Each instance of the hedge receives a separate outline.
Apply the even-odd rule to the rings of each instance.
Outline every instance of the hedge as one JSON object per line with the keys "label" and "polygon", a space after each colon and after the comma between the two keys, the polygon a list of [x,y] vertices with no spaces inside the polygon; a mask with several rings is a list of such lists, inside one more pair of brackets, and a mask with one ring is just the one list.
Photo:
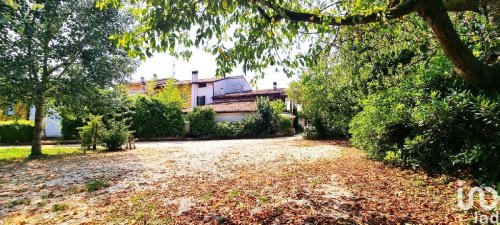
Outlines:
{"label": "hedge", "polygon": [[185,124],[181,109],[178,107],[166,105],[157,100],[141,96],[135,101],[135,111],[132,117],[132,129],[136,131],[135,136],[148,138],[161,137],[177,137],[185,135]]}
{"label": "hedge", "polygon": [[215,114],[214,110],[210,108],[206,109],[200,107],[196,107],[189,113],[188,117],[190,122],[191,128],[191,134],[195,137],[206,137],[213,136],[216,129]]}
{"label": "hedge", "polygon": [[73,120],[62,116],[61,125],[61,130],[63,139],[68,140],[74,140],[79,138],[79,130],[76,128],[82,127],[86,124],[85,123],[83,119],[79,118],[77,118]]}
{"label": "hedge", "polygon": [[281,116],[279,116],[279,133],[283,135],[293,135],[294,133],[292,120],[289,119],[289,118]]}
{"label": "hedge", "polygon": [[30,121],[26,120],[19,120],[15,121],[13,120],[11,121],[0,121],[0,142],[3,143],[27,142],[31,141],[33,136],[34,127],[34,123]]}

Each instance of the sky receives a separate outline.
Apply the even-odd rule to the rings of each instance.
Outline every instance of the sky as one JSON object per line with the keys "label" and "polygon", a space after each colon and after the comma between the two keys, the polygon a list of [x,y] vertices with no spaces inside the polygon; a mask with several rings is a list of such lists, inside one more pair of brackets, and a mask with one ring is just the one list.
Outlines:
{"label": "sky", "polygon": [[[153,74],[157,74],[158,79],[171,77],[174,70],[175,74],[174,78],[181,80],[190,80],[192,70],[199,70],[199,78],[211,78],[215,77],[216,65],[215,56],[212,55],[201,50],[195,49],[191,58],[187,61],[170,56],[168,53],[155,53],[151,58],[141,61],[140,65],[136,71],[132,76],[133,80],[138,81],[143,77],[147,80],[152,79]],[[271,89],[273,86],[273,82],[277,82],[278,88],[287,88],[292,78],[288,78],[283,72],[276,72],[276,67],[265,69],[265,78],[257,80],[257,85],[252,87],[254,89]],[[235,68],[229,76],[244,75],[243,71],[239,68]],[[247,73],[246,78],[248,82],[254,77],[254,73]],[[175,63],[175,71],[173,65],[174,61]]]}

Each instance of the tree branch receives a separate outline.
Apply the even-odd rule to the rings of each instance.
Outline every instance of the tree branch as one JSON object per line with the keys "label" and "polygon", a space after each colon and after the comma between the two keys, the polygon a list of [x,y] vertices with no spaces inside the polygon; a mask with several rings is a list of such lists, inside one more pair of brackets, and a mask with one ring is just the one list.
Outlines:
{"label": "tree branch", "polygon": [[[269,22],[277,22],[283,19],[287,19],[291,21],[300,22],[305,22],[319,24],[325,24],[333,26],[349,26],[361,24],[365,24],[382,21],[382,15],[384,14],[387,19],[395,19],[417,11],[419,8],[424,7],[421,0],[407,0],[401,3],[389,5],[386,10],[381,10],[365,15],[359,15],[337,16],[294,11],[281,6],[277,6],[267,1],[261,1],[261,4],[265,5],[267,8],[272,9],[279,14],[275,16],[271,16],[265,11],[263,7],[258,6],[259,13]],[[447,11],[452,11],[456,12],[463,11],[478,11],[480,6],[479,0],[443,0]],[[492,0],[485,0],[484,2],[488,2]]]}
{"label": "tree branch", "polygon": [[472,52],[462,41],[456,31],[447,13],[445,6],[442,1],[428,0],[422,0],[429,6],[431,1],[433,6],[429,7],[423,8],[419,13],[431,28],[437,39],[444,53],[452,62],[458,75],[464,79],[484,88],[491,89],[496,89],[500,88],[500,69],[499,65],[494,65],[490,66],[482,62],[474,56]]}

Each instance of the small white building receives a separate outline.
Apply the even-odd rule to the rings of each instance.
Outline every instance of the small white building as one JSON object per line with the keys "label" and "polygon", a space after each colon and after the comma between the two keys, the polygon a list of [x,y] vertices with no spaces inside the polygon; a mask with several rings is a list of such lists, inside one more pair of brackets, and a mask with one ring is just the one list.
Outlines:
{"label": "small white building", "polygon": [[[44,129],[44,137],[51,138],[57,138],[62,137],[62,132],[61,128],[62,128],[61,118],[57,112],[53,110],[47,114],[44,119],[45,124]],[[31,106],[29,114],[29,119],[30,121],[34,121],[35,112],[35,108]]]}

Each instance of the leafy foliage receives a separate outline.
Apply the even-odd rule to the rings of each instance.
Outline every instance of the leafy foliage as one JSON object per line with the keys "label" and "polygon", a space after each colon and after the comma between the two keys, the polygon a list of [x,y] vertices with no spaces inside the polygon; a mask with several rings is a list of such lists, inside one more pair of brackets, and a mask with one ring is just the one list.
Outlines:
{"label": "leafy foliage", "polygon": [[8,4],[4,1],[0,2],[0,71],[0,93],[7,102],[17,102],[35,106],[36,110],[35,129],[34,139],[39,141],[33,143],[33,156],[41,156],[41,136],[44,114],[52,108],[60,106],[73,107],[77,108],[85,99],[99,88],[108,87],[113,83],[124,81],[135,68],[135,60],[130,59],[125,51],[114,46],[108,36],[114,34],[127,31],[130,21],[130,17],[127,13],[112,9],[101,11],[95,7],[95,2],[91,0],[78,1],[74,0],[66,1],[16,1],[12,4]]}
{"label": "leafy foliage", "polygon": [[[272,104],[268,98],[260,98],[257,100],[258,112],[248,115],[242,121],[228,122],[215,122],[215,112],[209,108],[196,107],[189,114],[189,119],[191,126],[191,132],[194,137],[211,138],[231,138],[254,137],[274,135],[274,134],[279,133],[285,135],[289,135],[293,134],[292,122],[288,119],[280,117],[273,109],[273,105],[279,109],[285,105],[281,102]],[[283,121],[282,119],[285,119],[289,121]]]}
{"label": "leafy foliage", "polygon": [[77,139],[79,136],[79,132],[77,128],[85,125],[83,120],[79,118],[72,118],[62,115],[61,118],[61,128],[62,138],[66,140],[70,140]]}
{"label": "leafy foliage", "polygon": [[185,101],[181,96],[181,93],[177,86],[176,81],[172,78],[168,78],[164,86],[154,97],[155,98],[164,104],[172,107],[176,107],[180,108],[184,105]]}
{"label": "leafy foliage", "polygon": [[[404,23],[389,24],[355,39],[345,42],[339,49],[338,55],[326,56],[315,66],[303,72],[299,81],[291,84],[291,99],[303,106],[303,113],[313,127],[304,134],[307,139],[323,138],[352,137],[352,143],[366,151],[371,157],[399,165],[424,169],[430,172],[449,172],[466,171],[471,172],[478,178],[499,179],[493,172],[499,169],[492,163],[498,159],[497,153],[498,145],[498,94],[482,92],[479,88],[456,78],[451,62],[446,58],[432,39],[424,35],[428,28],[417,18],[411,17]],[[456,28],[466,33],[473,32],[482,33],[481,28],[458,25]],[[466,43],[479,52],[484,44],[467,40]],[[404,24],[407,30],[420,35],[413,36],[397,31]],[[357,32],[357,28],[346,28],[340,32]]]}
{"label": "leafy foliage", "polygon": [[149,138],[154,137],[175,137],[184,135],[184,129],[185,123],[183,118],[181,109],[176,105],[167,105],[154,98],[152,99],[145,96],[140,96],[135,102],[135,111],[132,117],[132,129],[136,131],[136,136]]}
{"label": "leafy foliage", "polygon": [[214,130],[216,126],[215,117],[215,113],[212,108],[211,110],[210,108],[207,109],[199,107],[195,107],[191,112],[189,112],[188,118],[189,118],[191,129],[191,134],[195,137],[208,137],[213,134]]}
{"label": "leafy foliage", "polygon": [[[269,98],[265,97],[258,97],[256,104],[257,104],[257,109],[260,116],[260,126],[262,126],[263,131],[264,131],[268,134],[275,134],[277,131],[277,114],[270,101]],[[279,103],[274,105],[279,107]]]}
{"label": "leafy foliage", "polygon": [[100,136],[99,136],[104,127],[101,116],[91,116],[89,121],[87,121],[86,125],[77,129],[81,130],[79,131],[80,137],[80,141],[82,148],[88,150],[93,149],[91,150],[96,150],[97,146],[100,145],[101,141]]}
{"label": "leafy foliage", "polygon": [[281,116],[279,118],[279,133],[283,134],[284,135],[292,135],[294,132],[293,128],[293,124],[291,120],[288,118]]}
{"label": "leafy foliage", "polygon": [[103,145],[105,146],[107,150],[119,150],[127,141],[130,134],[129,128],[124,121],[109,120],[107,123],[106,129],[101,130],[99,134],[99,136]]}
{"label": "leafy foliage", "polygon": [[252,137],[258,136],[264,134],[266,134],[266,127],[263,122],[261,116],[260,111],[256,113],[253,113],[245,117],[240,123],[244,131],[244,135]]}
{"label": "leafy foliage", "polygon": [[363,110],[353,118],[350,127],[353,135],[352,143],[364,149],[373,157],[387,160],[400,165],[422,168],[432,172],[447,172],[454,173],[460,170],[467,170],[478,178],[500,179],[495,171],[499,169],[497,162],[500,158],[497,149],[499,148],[500,120],[499,96],[490,96],[471,91],[470,87],[466,86],[449,75],[445,75],[447,67],[439,70],[432,70],[424,69],[395,87],[369,95],[363,102]]}
{"label": "leafy foliage", "polygon": [[14,121],[0,121],[0,143],[7,143],[24,142],[28,142],[32,140],[33,130],[33,126],[34,126],[33,122],[25,120],[18,120]]}
{"label": "leafy foliage", "polygon": [[284,102],[280,100],[274,100],[270,102],[270,104],[275,114],[281,114],[285,112],[286,107]]}

